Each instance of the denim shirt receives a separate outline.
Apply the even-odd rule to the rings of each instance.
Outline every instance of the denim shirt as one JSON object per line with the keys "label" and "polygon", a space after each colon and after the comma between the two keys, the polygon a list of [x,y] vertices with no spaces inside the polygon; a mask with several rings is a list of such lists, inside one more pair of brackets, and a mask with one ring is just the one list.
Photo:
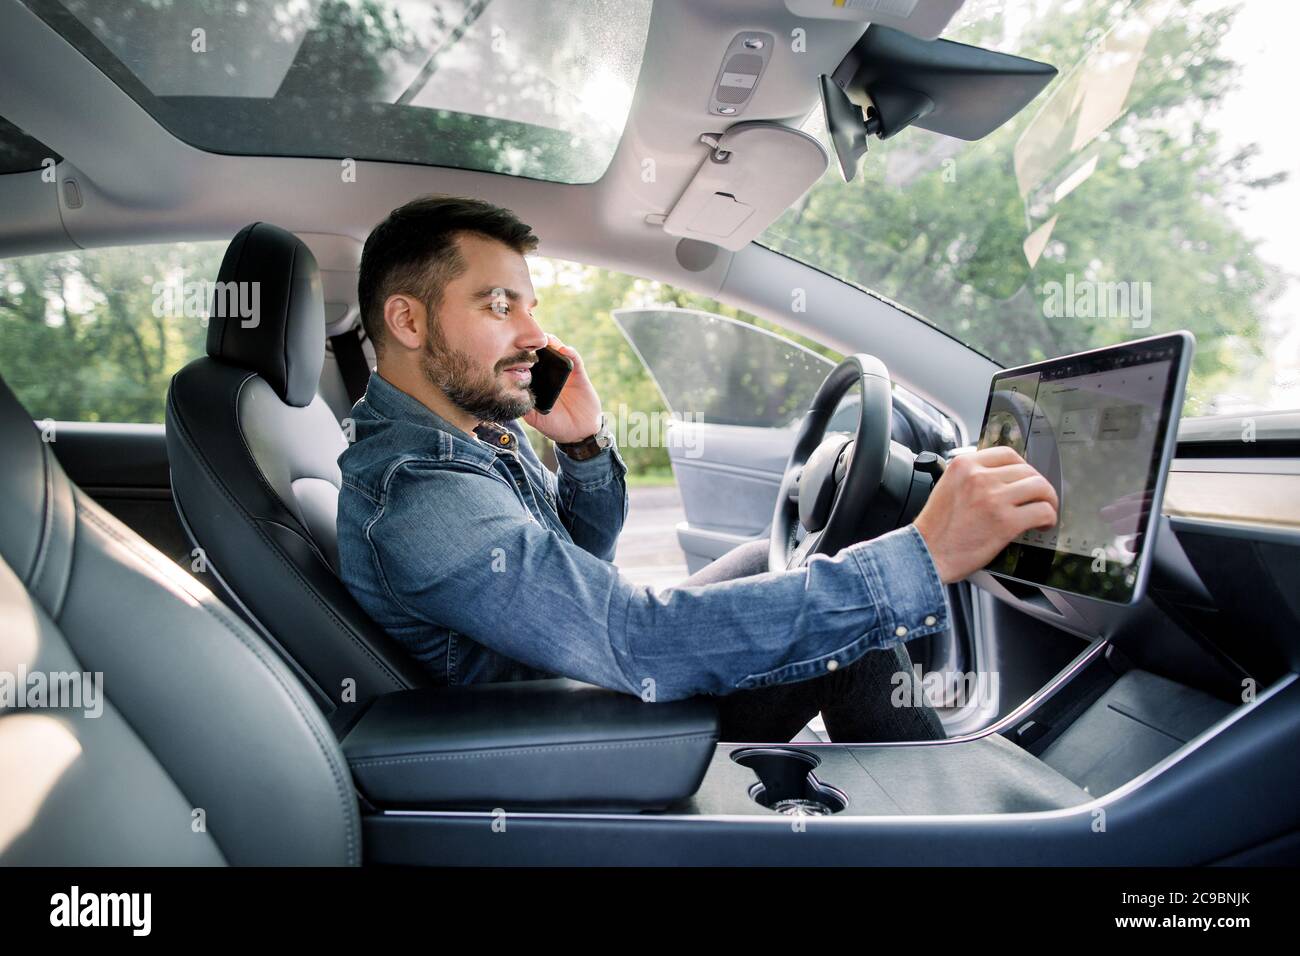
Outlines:
{"label": "denim shirt", "polygon": [[429,671],[435,683],[448,685],[565,676],[653,700],[664,701],[810,679],[855,661],[866,652],[948,628],[948,600],[924,540],[912,525],[828,555],[815,555],[801,568],[661,591],[626,580],[611,562],[627,512],[626,465],[614,446],[585,461],[574,461],[557,448],[558,476],[540,462],[517,422],[482,423],[471,436],[375,372],[353,411],[354,441],[339,458],[342,478],[337,521],[340,575],[361,606]]}

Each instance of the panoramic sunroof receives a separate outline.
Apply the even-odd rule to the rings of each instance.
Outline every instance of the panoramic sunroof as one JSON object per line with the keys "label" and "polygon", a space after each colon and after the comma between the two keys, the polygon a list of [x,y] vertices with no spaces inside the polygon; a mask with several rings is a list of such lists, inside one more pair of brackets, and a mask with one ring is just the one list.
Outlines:
{"label": "panoramic sunroof", "polygon": [[457,167],[567,183],[587,183],[599,179],[610,163],[628,116],[648,29],[653,0],[91,0],[27,0],[30,6],[176,136],[199,148],[222,153],[388,161]]}

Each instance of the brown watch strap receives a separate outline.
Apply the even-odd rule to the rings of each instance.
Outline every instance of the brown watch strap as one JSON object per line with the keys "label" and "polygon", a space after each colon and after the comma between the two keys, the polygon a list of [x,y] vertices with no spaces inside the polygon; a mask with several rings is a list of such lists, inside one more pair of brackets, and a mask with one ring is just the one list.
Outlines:
{"label": "brown watch strap", "polygon": [[579,442],[569,443],[557,443],[557,447],[564,452],[567,456],[576,461],[582,461],[594,457],[603,450],[596,440],[596,433]]}

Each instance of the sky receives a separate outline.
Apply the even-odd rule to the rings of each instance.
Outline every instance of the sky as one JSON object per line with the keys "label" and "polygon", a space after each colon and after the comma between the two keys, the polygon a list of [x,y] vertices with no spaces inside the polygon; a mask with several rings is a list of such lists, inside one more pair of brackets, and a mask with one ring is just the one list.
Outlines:
{"label": "sky", "polygon": [[[1221,49],[1243,67],[1239,86],[1211,120],[1228,142],[1238,147],[1254,142],[1261,146],[1254,168],[1258,176],[1285,169],[1290,175],[1287,181],[1254,193],[1245,211],[1235,215],[1247,235],[1263,240],[1259,250],[1263,259],[1300,277],[1300,130],[1293,93],[1296,86],[1294,39],[1300,29],[1300,4],[1284,0],[1245,0]],[[1269,403],[1276,408],[1300,408],[1300,281],[1293,279],[1283,297],[1272,305],[1274,381]]]}

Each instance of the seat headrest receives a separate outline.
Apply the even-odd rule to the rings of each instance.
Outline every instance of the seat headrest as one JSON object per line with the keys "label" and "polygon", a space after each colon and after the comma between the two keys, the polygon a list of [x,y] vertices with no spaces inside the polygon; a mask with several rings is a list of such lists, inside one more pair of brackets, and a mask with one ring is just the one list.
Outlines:
{"label": "seat headrest", "polygon": [[288,231],[266,222],[257,222],[243,228],[230,243],[222,262],[213,298],[206,345],[209,357],[257,372],[287,404],[299,407],[307,406],[316,395],[324,359],[325,339],[325,314],[321,278],[315,257],[304,243]]}

